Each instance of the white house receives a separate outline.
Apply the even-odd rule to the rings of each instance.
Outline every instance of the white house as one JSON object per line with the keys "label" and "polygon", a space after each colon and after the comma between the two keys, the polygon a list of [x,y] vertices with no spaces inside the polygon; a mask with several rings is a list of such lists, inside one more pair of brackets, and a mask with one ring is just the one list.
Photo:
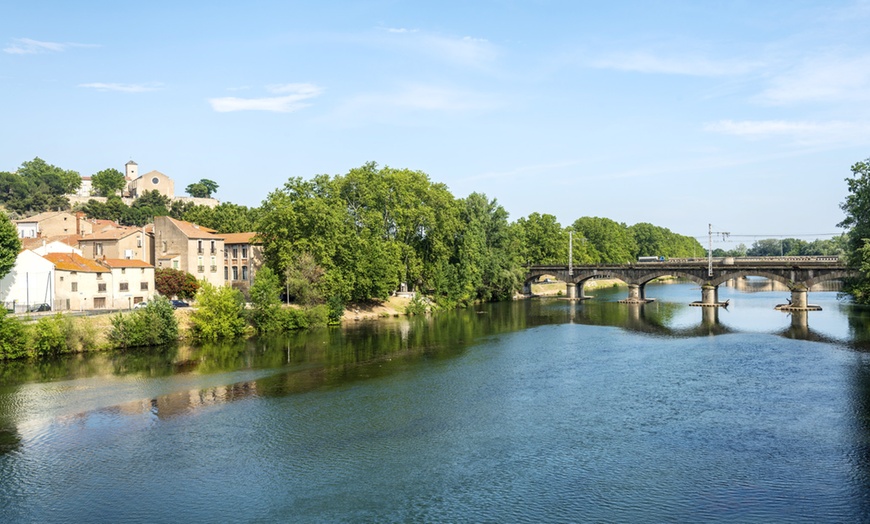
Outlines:
{"label": "white house", "polygon": [[53,263],[30,250],[25,249],[19,253],[14,267],[0,282],[0,299],[7,309],[16,312],[24,312],[39,304],[48,304],[55,310],[55,267]]}

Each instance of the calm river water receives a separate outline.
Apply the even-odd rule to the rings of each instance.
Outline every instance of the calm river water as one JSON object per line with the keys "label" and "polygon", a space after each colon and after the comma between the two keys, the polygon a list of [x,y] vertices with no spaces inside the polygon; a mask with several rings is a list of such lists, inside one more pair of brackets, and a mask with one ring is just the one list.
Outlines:
{"label": "calm river water", "polygon": [[827,292],[810,292],[810,301],[825,308],[802,319],[772,309],[788,297],[787,292],[748,293],[720,287],[720,299],[730,299],[730,307],[713,315],[686,304],[700,298],[700,290],[691,284],[648,285],[647,296],[658,300],[642,307],[615,303],[626,291],[604,290],[590,301],[531,300],[410,319],[392,319],[247,343],[82,356],[50,362],[0,364],[0,522],[27,522],[862,522],[870,520],[870,315]]}

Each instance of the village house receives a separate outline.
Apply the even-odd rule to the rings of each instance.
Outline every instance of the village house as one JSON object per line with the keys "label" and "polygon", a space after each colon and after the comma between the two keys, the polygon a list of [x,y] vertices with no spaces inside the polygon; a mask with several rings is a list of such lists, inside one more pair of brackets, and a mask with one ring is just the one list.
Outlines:
{"label": "village house", "polygon": [[83,213],[74,213],[63,211],[48,211],[23,219],[15,221],[18,231],[19,238],[42,238],[85,234],[93,232],[93,223],[86,220]]}
{"label": "village house", "polygon": [[252,283],[256,272],[263,265],[263,253],[262,244],[256,238],[256,233],[251,232],[223,234],[224,244],[224,279],[226,284],[239,289],[246,295]]}
{"label": "village house", "polygon": [[122,309],[146,300],[154,295],[154,267],[142,261],[130,260],[108,259],[104,261],[91,260],[73,253],[50,253],[42,257],[54,265],[55,289],[55,302],[58,310]]}
{"label": "village house", "polygon": [[136,304],[150,300],[155,295],[155,270],[154,266],[142,260],[129,259],[106,258],[97,262],[99,262],[111,271],[113,286],[110,294],[106,302],[114,305],[108,307],[123,308],[130,308]]}
{"label": "village house", "polygon": [[127,180],[125,195],[135,199],[141,196],[146,191],[156,191],[162,195],[171,199],[175,199],[174,185],[174,181],[166,175],[158,171],[154,170],[140,176],[138,174],[138,165],[132,160],[125,165],[125,176]]}
{"label": "village house", "polygon": [[145,228],[137,227],[116,226],[104,228],[91,234],[84,235],[79,238],[78,244],[84,257],[94,259],[109,258],[118,259],[139,260],[151,264],[151,237],[147,235]]}
{"label": "village house", "polygon": [[213,230],[188,222],[174,219],[167,216],[158,216],[154,218],[153,233],[154,237],[153,244],[155,267],[178,269],[191,274],[198,280],[205,280],[217,287],[225,285],[224,270],[224,238]]}
{"label": "village house", "polygon": [[82,254],[81,250],[77,248],[79,236],[75,235],[63,236],[47,238],[27,238],[21,239],[22,249],[28,249],[41,256],[53,252]]}

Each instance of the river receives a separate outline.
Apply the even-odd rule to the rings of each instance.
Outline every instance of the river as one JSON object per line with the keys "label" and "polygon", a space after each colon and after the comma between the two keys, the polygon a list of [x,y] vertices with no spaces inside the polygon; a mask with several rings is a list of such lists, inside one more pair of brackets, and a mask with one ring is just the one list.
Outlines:
{"label": "river", "polygon": [[639,307],[616,303],[626,290],[600,289],[593,300],[574,303],[557,299],[495,304],[432,316],[360,322],[347,327],[237,343],[85,355],[37,363],[0,363],[0,522],[11,522],[868,522],[870,512],[870,312],[837,299],[836,292],[810,292],[810,302],[824,307],[801,318],[772,309],[789,296],[784,291],[750,293],[722,287],[718,298],[731,301],[727,311],[687,306],[701,295],[695,284],[648,285],[653,302]]}

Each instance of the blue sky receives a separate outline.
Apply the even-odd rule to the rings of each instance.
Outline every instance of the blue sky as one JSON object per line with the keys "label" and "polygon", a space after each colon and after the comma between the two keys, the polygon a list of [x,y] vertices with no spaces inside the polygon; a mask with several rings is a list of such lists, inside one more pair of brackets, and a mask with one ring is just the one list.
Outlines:
{"label": "blue sky", "polygon": [[343,173],[368,161],[422,171],[460,197],[476,191],[498,200],[515,220],[534,212],[554,214],[564,226],[581,216],[605,216],[624,223],[651,222],[691,236],[706,234],[708,223],[750,245],[756,235],[804,236],[836,232],[851,165],[870,155],[870,1],[675,1],[610,2],[550,1],[406,2],[400,1],[322,2],[39,2],[6,2],[0,22],[0,119],[5,127],[0,145],[0,170],[12,171],[35,156],[85,175],[135,159],[142,173],[156,169],[175,179],[177,191],[204,177],[217,181],[219,200],[254,206],[290,177]]}

